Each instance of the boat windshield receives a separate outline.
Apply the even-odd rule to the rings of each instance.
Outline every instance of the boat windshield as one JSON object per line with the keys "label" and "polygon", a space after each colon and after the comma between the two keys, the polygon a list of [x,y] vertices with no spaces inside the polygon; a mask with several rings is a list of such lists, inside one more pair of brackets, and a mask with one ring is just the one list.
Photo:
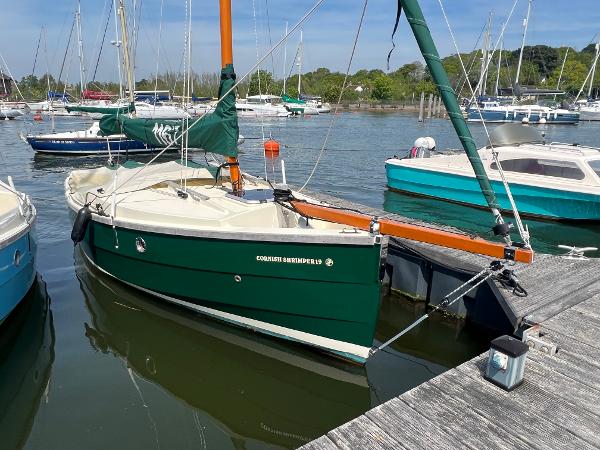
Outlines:
{"label": "boat windshield", "polygon": [[599,178],[600,176],[600,159],[598,160],[587,161],[590,166],[594,171]]}
{"label": "boat windshield", "polygon": [[491,132],[488,147],[497,147],[518,145],[530,143],[544,143],[544,138],[537,130],[515,123],[508,123],[498,127]]}

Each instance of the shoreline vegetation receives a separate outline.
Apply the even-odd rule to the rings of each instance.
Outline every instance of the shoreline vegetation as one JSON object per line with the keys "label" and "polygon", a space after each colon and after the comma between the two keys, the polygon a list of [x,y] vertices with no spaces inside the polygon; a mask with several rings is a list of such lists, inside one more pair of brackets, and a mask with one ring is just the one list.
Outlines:
{"label": "shoreline vegetation", "polygon": [[[379,69],[371,70],[361,69],[352,74],[342,97],[342,104],[346,105],[371,104],[373,109],[411,109],[418,106],[420,94],[437,94],[437,90],[425,65],[416,61],[387,72]],[[579,51],[566,47],[555,48],[544,45],[525,46],[521,74],[521,84],[528,87],[546,89],[560,89],[569,97],[577,95],[587,76],[595,54],[595,44],[591,44]],[[302,94],[319,95],[327,102],[337,103],[344,77],[341,72],[333,72],[326,68],[320,68],[302,75]],[[19,80],[20,90],[28,100],[45,99],[49,83],[51,91],[68,93],[74,98],[80,98],[81,89],[78,83],[66,83],[47,75],[40,76],[28,75]],[[489,95],[494,88],[498,74],[500,88],[513,88],[519,50],[503,50],[500,71],[497,66],[499,51],[495,54],[489,66],[487,84]],[[283,91],[283,80],[274,78],[269,70],[260,70],[238,86],[239,97],[261,94],[281,95]],[[181,96],[183,74],[167,72],[155,77],[142,78],[136,84],[136,90],[168,90],[175,96]],[[453,86],[459,97],[470,97],[470,92],[461,70],[458,55],[451,55],[442,59]],[[218,73],[192,73],[195,97],[213,97],[217,95],[220,78]],[[468,71],[470,84],[476,87],[481,71],[481,50],[460,55]],[[86,88],[109,93],[116,96],[120,90],[117,82],[89,81]],[[287,78],[287,94],[293,97],[297,96],[298,74]],[[600,70],[593,81],[593,92],[597,97],[600,90]],[[12,99],[18,94],[13,88]]]}

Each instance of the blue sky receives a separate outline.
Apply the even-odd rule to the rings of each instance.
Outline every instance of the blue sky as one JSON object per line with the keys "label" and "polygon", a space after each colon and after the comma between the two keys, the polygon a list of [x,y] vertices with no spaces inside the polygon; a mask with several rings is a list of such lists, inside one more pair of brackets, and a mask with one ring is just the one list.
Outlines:
{"label": "blue sky", "polygon": [[[31,72],[41,26],[47,28],[47,53],[42,42],[35,73],[39,75],[46,72],[46,54],[51,73],[57,76],[64,55],[77,0],[0,0],[0,4],[10,5],[2,14],[0,33],[0,51],[17,79]],[[311,70],[321,66],[343,71],[347,63],[363,0],[327,0],[304,27],[304,69]],[[597,0],[534,0],[527,41],[532,44],[567,45],[580,49],[598,37],[600,30],[600,11]],[[364,68],[385,68],[395,14],[396,0],[370,0],[352,71]],[[490,11],[494,11],[494,36],[498,37],[500,26],[505,20],[514,0],[443,0],[462,52],[472,50]],[[193,5],[193,68],[198,72],[213,72],[219,69],[218,0],[189,0]],[[292,26],[317,0],[254,0],[257,18],[259,53],[264,54],[269,45],[268,23],[271,30],[271,39],[276,42],[283,34],[286,20]],[[164,0],[162,27],[160,70],[177,70],[180,66],[184,40],[185,0]],[[136,79],[151,77],[155,70],[161,0],[135,0],[142,5],[136,64]],[[244,74],[256,61],[256,50],[252,0],[232,0],[234,15],[234,58],[238,74]],[[113,0],[81,0],[84,51],[89,79],[94,69],[108,11],[107,6]],[[453,46],[437,0],[421,0],[421,4],[441,54],[453,53]],[[391,60],[392,70],[405,63],[421,59],[416,43],[403,16],[396,39],[396,49]],[[115,51],[109,43],[114,37],[114,24],[111,20],[96,79],[101,80],[116,80],[117,74]],[[505,39],[506,47],[513,49],[520,45],[522,22],[526,12],[527,0],[519,0],[515,14],[508,27]],[[79,80],[77,49],[75,45],[66,62],[69,81]],[[274,70],[279,77],[283,71],[283,50],[274,54]],[[298,39],[297,34],[290,38],[287,57],[294,54]],[[267,22],[266,7],[268,1],[270,22]],[[271,68],[270,58],[265,67]]]}

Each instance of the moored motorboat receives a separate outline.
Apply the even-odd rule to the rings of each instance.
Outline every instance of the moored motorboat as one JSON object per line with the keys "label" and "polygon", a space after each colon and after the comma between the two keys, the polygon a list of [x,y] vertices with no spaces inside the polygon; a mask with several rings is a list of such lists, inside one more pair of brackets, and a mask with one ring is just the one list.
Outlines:
{"label": "moored motorboat", "polygon": [[262,94],[264,95],[259,95],[249,96],[245,99],[238,99],[235,104],[236,112],[239,117],[287,117],[292,114],[290,110],[284,106],[279,96]]}
{"label": "moored motorboat", "polygon": [[580,121],[600,121],[600,101],[595,101],[581,106],[579,110],[580,116]]}
{"label": "moored motorboat", "polygon": [[[497,163],[493,159],[492,151],[497,151],[501,168],[505,174],[517,207],[522,214],[556,220],[600,220],[600,149],[560,143],[545,143],[542,136],[533,129],[517,124],[506,124],[493,130],[489,145],[478,151],[497,197],[503,210],[510,211],[511,207]],[[484,207],[486,203],[466,154],[433,154],[429,157],[415,158],[393,158],[386,161],[387,182],[390,189],[441,199],[473,206]]]}
{"label": "moored motorboat", "polygon": [[319,115],[319,110],[316,105],[307,103],[309,102],[300,99],[296,99],[284,94],[282,97],[284,104],[293,114],[298,115]]}
{"label": "moored motorboat", "polygon": [[1,104],[0,105],[0,120],[12,120],[22,116],[23,114],[22,110],[11,107],[6,107]]}
{"label": "moored motorboat", "polygon": [[24,297],[32,285],[34,280],[36,271],[35,266],[36,242],[33,233],[33,227],[36,217],[36,211],[28,196],[16,190],[10,178],[8,184],[0,181],[0,324],[4,321]]}
{"label": "moored motorboat", "polygon": [[502,104],[497,101],[482,101],[476,106],[471,106],[467,109],[468,121],[473,122],[500,123],[515,122],[533,124],[576,124],[580,121],[580,116],[579,112],[558,108],[536,105],[522,105]]}

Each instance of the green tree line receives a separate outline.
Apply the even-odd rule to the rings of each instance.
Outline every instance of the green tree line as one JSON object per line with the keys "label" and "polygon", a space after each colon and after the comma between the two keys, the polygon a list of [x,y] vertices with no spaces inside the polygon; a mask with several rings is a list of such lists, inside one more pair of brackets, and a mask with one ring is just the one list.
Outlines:
{"label": "green tree line", "polygon": [[[556,89],[560,77],[560,89],[573,96],[578,93],[585,80],[595,55],[595,47],[592,43],[580,51],[566,47],[555,48],[544,45],[525,46],[519,85],[539,88]],[[436,93],[436,88],[426,67],[421,62],[411,62],[391,71],[385,72],[379,69],[371,70],[362,69],[349,76],[347,86],[342,95],[342,102],[371,101],[406,101],[421,93]],[[329,102],[337,102],[345,75],[323,67],[314,71],[303,74],[301,78],[301,94],[319,95]],[[520,50],[504,50],[501,55],[500,70],[498,71],[499,52],[495,53],[489,63],[487,83],[489,95],[493,93],[498,72],[500,88],[509,88],[515,85],[516,68]],[[31,75],[23,78],[18,85],[27,99],[45,99],[49,81],[52,90],[60,92],[66,91],[78,98],[80,87],[75,84],[66,85],[47,75],[39,77]],[[240,84],[237,89],[240,96],[263,94],[279,95],[283,93],[283,80],[274,78],[267,70],[253,73],[248,81]],[[178,96],[183,95],[183,75],[171,71],[159,75],[157,79],[151,77],[138,80],[136,88],[142,90],[168,90]],[[218,73],[192,73],[191,89],[196,97],[213,97],[217,95],[220,78]],[[458,55],[450,55],[442,60],[452,83],[459,95],[470,95]],[[476,86],[479,80],[483,55],[478,51],[459,55],[468,71],[468,79],[472,86]],[[87,88],[118,94],[120,86],[113,82],[93,82]],[[295,98],[298,94],[298,74],[286,79],[286,93]],[[592,84],[596,90],[600,90],[600,69]],[[565,61],[564,73],[560,76],[563,61]]]}

